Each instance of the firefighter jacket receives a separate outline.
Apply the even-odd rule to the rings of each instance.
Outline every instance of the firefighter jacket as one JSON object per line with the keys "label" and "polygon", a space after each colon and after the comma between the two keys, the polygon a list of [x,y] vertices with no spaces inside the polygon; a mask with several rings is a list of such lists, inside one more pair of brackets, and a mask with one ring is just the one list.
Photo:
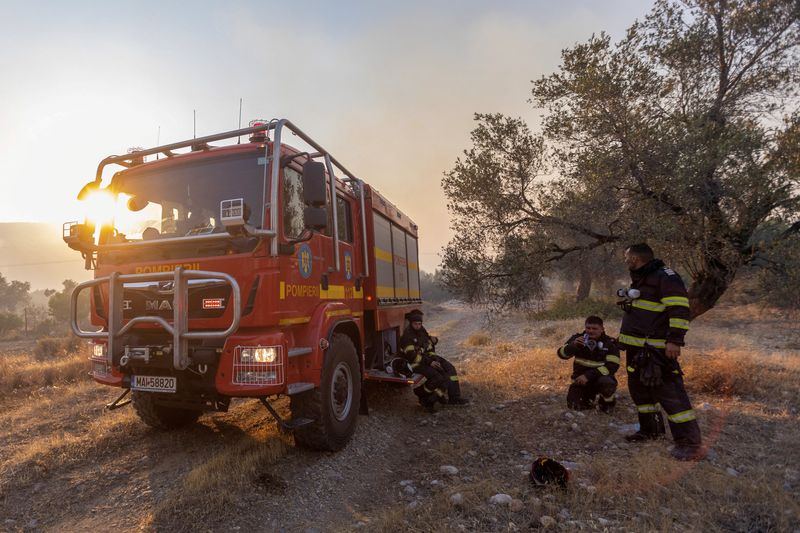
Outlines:
{"label": "firefighter jacket", "polygon": [[409,326],[404,332],[400,340],[400,353],[409,363],[414,371],[417,372],[420,366],[429,366],[434,359],[433,358],[436,354],[433,339],[428,333],[424,326],[416,330]]}
{"label": "firefighter jacket", "polygon": [[620,364],[619,349],[613,338],[603,334],[598,340],[594,349],[572,343],[578,338],[585,334],[581,332],[571,336],[562,347],[558,349],[557,354],[559,358],[567,360],[574,356],[572,379],[584,374],[591,381],[603,376],[614,376]]}
{"label": "firefighter jacket", "polygon": [[631,271],[631,287],[640,290],[640,297],[622,304],[625,311],[618,339],[619,343],[631,347],[642,347],[646,342],[656,348],[664,349],[667,341],[683,347],[685,335],[689,327],[689,303],[685,286],[679,275],[669,268],[660,259],[655,259],[638,269]]}

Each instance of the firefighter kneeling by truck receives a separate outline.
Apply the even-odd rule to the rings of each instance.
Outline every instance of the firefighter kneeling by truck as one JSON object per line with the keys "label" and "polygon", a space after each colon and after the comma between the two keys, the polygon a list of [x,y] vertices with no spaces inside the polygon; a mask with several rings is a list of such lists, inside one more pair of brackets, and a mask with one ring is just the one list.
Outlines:
{"label": "firefighter kneeling by truck", "polygon": [[413,372],[421,374],[425,378],[414,390],[422,406],[429,412],[434,412],[437,403],[456,405],[465,405],[469,403],[466,399],[461,397],[460,385],[455,367],[448,361],[435,353],[435,347],[438,341],[436,337],[431,336],[423,326],[423,313],[419,311],[413,311],[407,315],[409,324],[400,339],[400,348],[402,356],[407,360]]}

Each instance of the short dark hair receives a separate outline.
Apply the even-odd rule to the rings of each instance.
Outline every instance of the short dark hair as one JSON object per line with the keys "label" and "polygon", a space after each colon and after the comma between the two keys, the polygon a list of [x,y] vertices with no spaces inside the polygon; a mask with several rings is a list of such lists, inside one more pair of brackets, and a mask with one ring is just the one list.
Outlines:
{"label": "short dark hair", "polygon": [[594,324],[598,325],[603,326],[603,319],[597,316],[593,315],[587,317],[585,321],[586,324]]}
{"label": "short dark hair", "polygon": [[627,251],[637,256],[646,261],[651,261],[654,257],[654,253],[652,249],[648,244],[644,243],[636,243],[628,246]]}

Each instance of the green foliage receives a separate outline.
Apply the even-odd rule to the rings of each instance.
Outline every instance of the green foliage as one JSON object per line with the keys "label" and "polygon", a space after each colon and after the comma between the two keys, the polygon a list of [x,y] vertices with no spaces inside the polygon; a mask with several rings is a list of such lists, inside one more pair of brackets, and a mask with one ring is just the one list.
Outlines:
{"label": "green foliage", "polygon": [[763,300],[771,306],[789,309],[800,309],[800,238],[796,236],[782,242],[771,250],[771,254],[764,259],[765,266],[756,274],[756,286]]}
{"label": "green foliage", "polygon": [[448,286],[472,300],[495,300],[518,306],[542,294],[542,275],[568,274],[588,265],[599,275],[623,245],[647,240],[663,258],[691,274],[690,299],[694,317],[710,309],[731,283],[738,269],[765,254],[777,242],[753,239],[763,225],[777,220],[798,232],[800,169],[800,113],[797,96],[800,77],[800,13],[795,0],[687,0],[680,2],[658,0],[646,19],[631,26],[625,38],[615,45],[605,33],[563,51],[560,70],[533,83],[532,102],[545,111],[542,136],[532,135],[524,121],[495,114],[477,116],[472,145],[442,179],[457,233],[444,252],[443,270]]}
{"label": "green foliage", "polygon": [[0,310],[12,312],[18,308],[26,304],[29,298],[30,283],[13,280],[9,283],[0,273]]}
{"label": "green foliage", "polygon": [[576,303],[573,295],[567,294],[560,294],[547,309],[532,314],[532,318],[539,320],[562,320],[578,318],[585,318],[591,315],[595,315],[601,317],[605,321],[612,319],[620,319],[623,313],[619,306],[612,300],[598,299],[588,298]]}
{"label": "green foliage", "polygon": [[0,311],[0,336],[4,336],[13,331],[22,328],[23,324],[22,318],[12,312],[4,311]]}
{"label": "green foliage", "polygon": [[[63,288],[61,291],[52,293],[49,298],[48,305],[50,313],[56,322],[67,323],[70,317],[70,311],[71,295],[73,290],[77,284],[75,281],[69,279],[62,282]],[[88,306],[84,312],[88,314]]]}

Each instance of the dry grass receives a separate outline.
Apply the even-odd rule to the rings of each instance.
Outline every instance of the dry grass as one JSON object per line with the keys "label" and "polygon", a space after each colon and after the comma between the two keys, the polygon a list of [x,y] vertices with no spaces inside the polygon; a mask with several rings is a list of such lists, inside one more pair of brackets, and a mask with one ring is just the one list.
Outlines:
{"label": "dry grass", "polygon": [[155,505],[147,527],[172,531],[195,531],[198,524],[221,516],[227,511],[241,507],[251,496],[279,495],[287,486],[280,476],[271,473],[272,466],[287,453],[287,445],[283,438],[274,435],[268,436],[253,436],[237,441],[205,462],[193,468],[170,494]]}
{"label": "dry grass", "polygon": [[87,346],[75,343],[71,338],[64,339],[47,339],[34,347],[31,343],[27,348],[19,350],[0,352],[0,400],[15,394],[26,394],[34,390],[49,386],[62,385],[90,379],[88,375],[89,367],[88,358],[89,354]]}
{"label": "dry grass", "polygon": [[[713,449],[711,459],[698,463],[679,463],[668,457],[666,440],[639,446],[628,445],[622,440],[623,427],[637,420],[626,392],[625,374],[620,375],[620,404],[613,418],[591,412],[567,419],[564,401],[571,365],[556,359],[552,345],[528,350],[496,351],[494,359],[467,362],[468,388],[480,391],[481,404],[473,407],[479,421],[474,428],[462,428],[465,435],[430,448],[420,462],[430,469],[419,468],[424,479],[442,479],[436,465],[453,464],[461,470],[456,481],[435,484],[413,509],[404,503],[374,512],[366,527],[372,531],[517,531],[542,528],[542,516],[554,517],[560,530],[637,531],[791,531],[800,526],[800,480],[796,465],[800,463],[800,418],[796,407],[800,402],[800,359],[791,355],[763,360],[748,350],[713,350],[700,353],[686,350],[683,361],[687,384],[698,412],[706,443]],[[575,463],[572,480],[566,491],[534,488],[523,475],[537,454]],[[522,501],[522,511],[488,503],[490,496],[502,492]],[[552,331],[539,330],[555,338],[563,336],[564,328],[557,324]],[[460,492],[465,503],[453,506],[449,496]],[[521,460],[519,450],[527,450],[532,454]],[[439,428],[440,437],[447,437],[447,428]]]}
{"label": "dry grass", "polygon": [[489,334],[483,332],[479,332],[471,335],[464,341],[464,345],[472,347],[486,346],[491,343],[491,338]]}

